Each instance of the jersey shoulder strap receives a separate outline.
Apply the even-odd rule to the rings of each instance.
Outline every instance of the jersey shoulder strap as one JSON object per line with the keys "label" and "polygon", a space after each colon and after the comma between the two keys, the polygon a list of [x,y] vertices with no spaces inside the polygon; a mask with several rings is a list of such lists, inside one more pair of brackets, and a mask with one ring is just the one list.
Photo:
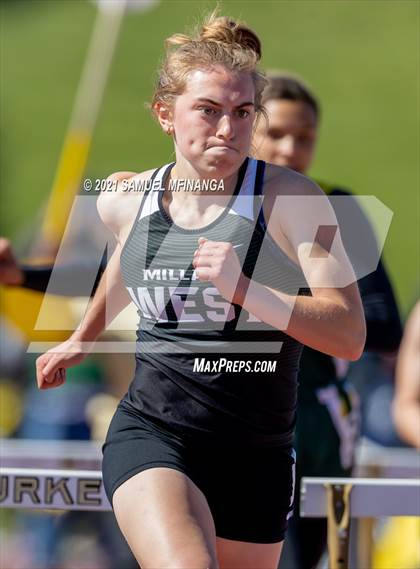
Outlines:
{"label": "jersey shoulder strap", "polygon": [[141,200],[140,201],[139,207],[135,218],[129,233],[126,239],[121,251],[121,255],[122,255],[132,237],[138,222],[141,218],[142,213],[147,199],[151,192],[154,186],[153,182],[156,180],[159,174],[161,175],[162,171],[166,171],[166,166],[161,166],[153,171],[153,172],[149,179],[145,181],[145,189]]}

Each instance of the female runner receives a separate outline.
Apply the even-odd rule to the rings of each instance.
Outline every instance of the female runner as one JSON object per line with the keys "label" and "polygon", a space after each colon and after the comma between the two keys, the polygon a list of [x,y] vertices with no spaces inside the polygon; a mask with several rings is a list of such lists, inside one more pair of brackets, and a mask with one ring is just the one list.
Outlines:
{"label": "female runner", "polygon": [[363,349],[366,328],[354,274],[338,238],[332,246],[323,231],[314,231],[314,216],[321,219],[320,225],[335,225],[334,215],[320,188],[306,178],[287,169],[248,158],[254,123],[262,110],[261,95],[266,80],[255,68],[262,54],[258,37],[247,26],[213,14],[195,36],[175,35],[167,40],[168,50],[151,106],[163,130],[174,139],[176,162],[144,173],[120,172],[108,177],[118,190],[99,195],[98,212],[117,237],[117,246],[81,325],[66,342],[37,358],[37,382],[41,389],[63,385],[66,369],[81,362],[107,324],[133,299],[141,317],[137,338],[135,375],[112,420],[103,449],[103,480],[120,528],[142,568],[277,568],[293,496],[293,456],[292,443],[296,401],[296,376],[302,344],[346,359],[357,360]]}

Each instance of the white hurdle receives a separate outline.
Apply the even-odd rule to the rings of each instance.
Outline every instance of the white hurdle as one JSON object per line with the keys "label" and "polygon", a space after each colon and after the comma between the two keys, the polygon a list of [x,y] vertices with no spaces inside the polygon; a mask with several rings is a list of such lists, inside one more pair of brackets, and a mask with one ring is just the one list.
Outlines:
{"label": "white hurdle", "polygon": [[353,475],[357,477],[390,478],[420,478],[420,454],[415,448],[399,447],[385,447],[374,442],[366,438],[362,438],[356,448],[355,467]]}
{"label": "white hurdle", "polygon": [[301,498],[300,509],[302,517],[328,517],[328,539],[329,565],[330,569],[348,569],[349,536],[350,532],[350,518],[356,518],[390,516],[420,516],[420,479],[385,479],[363,478],[308,478],[302,478],[301,487]]}
{"label": "white hurdle", "polygon": [[[401,447],[385,447],[367,438],[362,437],[359,442],[356,449],[356,461],[353,476],[362,478],[366,477],[373,478],[412,478],[416,479],[420,478],[420,454],[415,448]],[[376,521],[374,517],[365,517],[358,520],[356,532],[357,534],[356,551],[358,563],[360,567],[371,567],[373,555],[373,544]]]}
{"label": "white hurdle", "polygon": [[6,467],[20,468],[53,469],[61,469],[100,470],[102,461],[101,447],[101,443],[89,440],[48,440],[26,439],[14,439],[0,438],[0,452],[1,466]]}
{"label": "white hurdle", "polygon": [[[365,525],[375,517],[390,516],[420,516],[420,455],[412,449],[382,449],[364,445],[362,455],[359,451],[356,473],[375,477],[368,478],[303,478],[301,485],[301,515],[305,517],[328,517],[328,544],[330,569],[347,569],[350,522],[350,518],[360,518]],[[0,439],[0,507],[57,511],[73,510],[108,511],[112,509],[105,493],[100,469],[102,460],[101,444],[93,441],[45,441]],[[405,478],[377,478],[392,473],[405,474]],[[371,566],[366,560],[370,555],[369,550],[364,556],[363,568]],[[368,544],[371,533],[365,531],[364,545]]]}
{"label": "white hurdle", "polygon": [[41,509],[54,510],[73,510],[106,511],[111,510],[111,506],[106,496],[103,485],[101,472],[92,470],[39,469],[29,468],[19,468],[1,467],[0,472],[0,507],[9,508]]}

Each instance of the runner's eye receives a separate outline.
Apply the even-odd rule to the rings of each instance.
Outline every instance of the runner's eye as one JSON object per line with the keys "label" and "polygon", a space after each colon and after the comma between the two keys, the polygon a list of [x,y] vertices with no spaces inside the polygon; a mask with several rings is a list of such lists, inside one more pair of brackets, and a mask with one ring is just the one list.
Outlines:
{"label": "runner's eye", "polygon": [[250,115],[249,111],[248,111],[244,109],[241,109],[237,111],[237,114],[239,118],[246,118]]}
{"label": "runner's eye", "polygon": [[279,130],[269,129],[267,132],[267,136],[273,140],[278,140],[284,137],[285,135],[285,133],[284,132]]}
{"label": "runner's eye", "polygon": [[199,107],[199,109],[198,109],[203,115],[208,116],[213,116],[217,114],[217,110],[211,107]]}
{"label": "runner's eye", "polygon": [[311,135],[302,135],[298,137],[298,142],[303,145],[308,145],[312,143],[314,139]]}

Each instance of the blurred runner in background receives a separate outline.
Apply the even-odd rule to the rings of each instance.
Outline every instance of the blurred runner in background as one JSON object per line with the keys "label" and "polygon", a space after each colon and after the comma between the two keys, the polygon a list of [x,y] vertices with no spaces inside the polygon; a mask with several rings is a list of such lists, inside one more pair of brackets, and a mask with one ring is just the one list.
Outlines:
{"label": "blurred runner in background", "polygon": [[[411,446],[420,449],[420,301],[417,301],[407,320],[397,360],[395,396],[393,402],[393,414],[396,428],[402,440]],[[377,538],[373,552],[373,569],[417,569],[420,565],[420,519],[415,517],[394,517],[383,521],[378,532]]]}
{"label": "blurred runner in background", "polygon": [[400,436],[406,443],[420,450],[420,302],[418,300],[407,321],[403,338],[398,357],[396,376],[396,392],[393,406],[394,418],[397,429]]}
{"label": "blurred runner in background", "polygon": [[[297,473],[295,505],[295,513],[290,524],[280,567],[291,569],[293,561],[298,569],[308,569],[316,567],[326,547],[327,523],[324,519],[299,518],[299,492],[301,477],[306,476],[349,476],[352,470],[355,445],[359,429],[358,395],[346,379],[348,363],[319,352],[305,346],[302,354],[299,377],[298,410],[295,440],[295,447],[297,454]],[[267,76],[270,82],[262,95],[269,121],[260,120],[253,140],[257,157],[271,163],[287,167],[304,174],[308,171],[315,153],[320,123],[320,106],[318,100],[301,79],[288,73],[272,73]],[[359,287],[366,317],[367,337],[365,350],[390,353],[397,351],[401,336],[401,326],[398,309],[389,278],[382,259],[374,272],[359,280]],[[346,251],[354,265],[361,266],[360,251],[377,247],[375,236],[370,224],[355,200],[351,200],[352,215],[344,217],[339,209],[335,209]],[[329,196],[351,196],[350,192],[338,186],[316,181]],[[362,233],[355,237],[352,223],[355,213],[365,222],[357,225],[363,227]]]}

